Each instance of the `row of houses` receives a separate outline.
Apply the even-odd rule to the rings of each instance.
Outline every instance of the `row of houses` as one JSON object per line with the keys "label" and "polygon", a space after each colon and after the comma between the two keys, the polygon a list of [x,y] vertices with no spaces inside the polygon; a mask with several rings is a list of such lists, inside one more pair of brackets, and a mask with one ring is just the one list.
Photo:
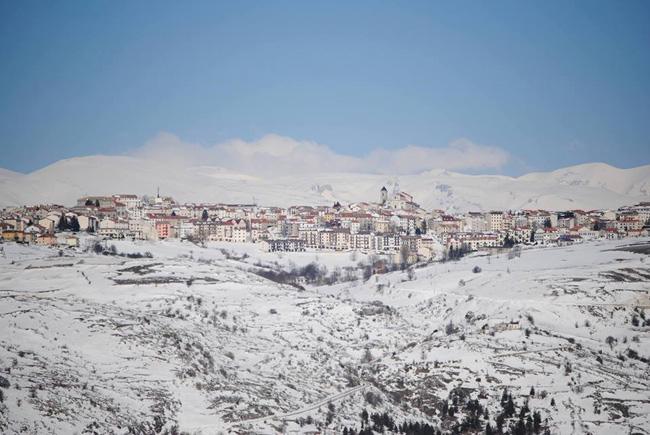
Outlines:
{"label": "row of houses", "polygon": [[567,245],[598,238],[609,239],[650,236],[650,203],[643,202],[632,206],[621,207],[617,210],[594,210],[590,211],[576,210],[553,212],[541,210],[525,210],[513,212],[494,211],[490,212],[474,212],[452,216],[441,213],[430,221],[429,226],[434,234],[442,240],[448,250],[463,247],[472,250],[478,250],[520,244],[552,245],[551,244]]}
{"label": "row of houses", "polygon": [[520,228],[532,228],[536,230],[540,228],[555,228],[570,229],[578,226],[582,226],[590,229],[615,228],[622,232],[641,229],[650,223],[650,203],[641,203],[636,205],[623,207],[617,210],[594,210],[590,211],[576,210],[553,212],[542,210],[523,210],[507,212],[502,211],[480,212],[471,212],[462,214],[450,215],[440,214],[431,218],[430,227],[437,234],[452,232],[495,232]]}
{"label": "row of houses", "polygon": [[650,237],[650,228],[632,229],[625,231],[620,231],[616,228],[604,228],[600,230],[595,230],[582,226],[577,226],[572,228],[540,228],[534,231],[530,228],[517,228],[496,232],[461,232],[444,234],[447,249],[451,248],[456,249],[463,247],[473,251],[490,248],[509,246],[506,242],[509,238],[512,244],[559,245],[568,245],[598,238],[613,240],[628,237]]}
{"label": "row of houses", "polygon": [[329,250],[338,251],[358,250],[365,251],[399,251],[405,247],[424,256],[432,254],[434,243],[439,242],[448,249],[463,247],[474,250],[528,243],[543,244],[569,244],[595,238],[616,238],[648,235],[650,220],[650,203],[641,203],[612,210],[572,210],[558,211],[534,210],[476,212],[448,214],[443,210],[424,211],[406,192],[396,191],[390,195],[385,187],[380,190],[379,201],[327,206],[262,207],[255,204],[178,204],[171,198],[150,198],[127,194],[82,197],[72,208],[55,205],[6,208],[2,211],[0,225],[4,240],[34,243],[39,239],[63,230],[88,231],[104,238],[128,238],[149,240],[186,239],[205,241],[265,243],[260,248],[271,251]]}
{"label": "row of houses", "polygon": [[9,230],[2,232],[2,238],[3,242],[13,242],[30,243],[47,246],[56,247],[79,247],[79,237],[69,234],[41,233],[27,232],[21,231]]}

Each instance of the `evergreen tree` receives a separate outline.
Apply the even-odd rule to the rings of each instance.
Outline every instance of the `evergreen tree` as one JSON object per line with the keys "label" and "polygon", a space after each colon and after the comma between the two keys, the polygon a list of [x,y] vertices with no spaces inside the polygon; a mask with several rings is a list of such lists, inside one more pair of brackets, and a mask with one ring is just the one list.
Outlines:
{"label": "evergreen tree", "polygon": [[207,210],[203,210],[202,215],[202,220],[207,220],[209,216]]}
{"label": "evergreen tree", "polygon": [[95,206],[99,208],[100,207],[100,203],[99,200],[95,200]]}
{"label": "evergreen tree", "polygon": [[527,433],[526,426],[524,420],[520,419],[519,419],[514,427],[511,432],[515,435],[526,435]]}
{"label": "evergreen tree", "polygon": [[526,420],[526,433],[528,434],[532,434],[534,429],[533,425],[533,421],[530,415],[529,415]]}
{"label": "evergreen tree", "polygon": [[503,413],[502,413],[497,416],[496,421],[497,433],[502,433],[502,430],[505,419],[505,417]]}
{"label": "evergreen tree", "polygon": [[364,427],[368,422],[369,415],[368,414],[367,410],[364,408],[361,413],[361,417],[362,427]]}
{"label": "evergreen tree", "polygon": [[504,411],[508,417],[512,417],[516,412],[516,409],[511,395],[509,395],[508,401],[505,406]]}
{"label": "evergreen tree", "polygon": [[70,228],[73,232],[77,232],[80,231],[80,225],[77,216],[73,216],[71,219],[70,224]]}
{"label": "evergreen tree", "polygon": [[533,413],[533,431],[538,434],[541,429],[541,415],[538,410]]}
{"label": "evergreen tree", "polygon": [[65,215],[62,215],[58,223],[57,228],[60,231],[66,231],[68,228],[68,224]]}
{"label": "evergreen tree", "polygon": [[85,203],[86,206],[91,206],[93,205],[93,201],[91,199],[87,199]]}

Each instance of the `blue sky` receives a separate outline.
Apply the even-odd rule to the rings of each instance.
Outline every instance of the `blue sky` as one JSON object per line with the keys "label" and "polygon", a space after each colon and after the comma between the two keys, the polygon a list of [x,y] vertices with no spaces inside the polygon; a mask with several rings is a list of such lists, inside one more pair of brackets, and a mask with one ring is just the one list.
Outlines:
{"label": "blue sky", "polygon": [[533,170],[550,170],[574,164],[599,161],[622,167],[650,164],[650,2],[644,1],[408,2],[260,2],[148,2],[144,1],[0,2],[0,167],[27,173],[64,158],[87,155],[132,153],[165,131],[185,142],[209,147],[234,138],[249,142],[271,134],[320,144],[338,155],[364,156],[378,149],[395,150],[411,145],[438,150],[459,139],[502,150],[509,156],[506,163],[484,167],[469,164],[460,172],[493,172],[517,175]]}

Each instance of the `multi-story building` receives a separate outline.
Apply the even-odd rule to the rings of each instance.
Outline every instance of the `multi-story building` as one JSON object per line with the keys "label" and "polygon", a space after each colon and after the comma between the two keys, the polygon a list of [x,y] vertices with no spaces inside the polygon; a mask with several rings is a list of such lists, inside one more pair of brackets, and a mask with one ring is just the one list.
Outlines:
{"label": "multi-story building", "polygon": [[484,214],[477,212],[471,212],[467,214],[465,219],[467,226],[467,228],[473,232],[483,232],[488,231],[488,225]]}
{"label": "multi-story building", "polygon": [[486,214],[487,229],[494,232],[504,230],[504,213],[499,211],[493,211]]}
{"label": "multi-story building", "polygon": [[619,232],[626,233],[631,230],[641,230],[644,224],[640,220],[631,218],[628,218],[615,221],[615,225]]}
{"label": "multi-story building", "polygon": [[301,252],[305,251],[305,244],[304,240],[297,238],[284,238],[282,239],[269,239],[261,241],[260,245],[262,249],[268,252]]}
{"label": "multi-story building", "polygon": [[158,237],[158,239],[163,240],[169,238],[171,234],[171,226],[169,222],[167,221],[160,221],[155,223],[155,227]]}

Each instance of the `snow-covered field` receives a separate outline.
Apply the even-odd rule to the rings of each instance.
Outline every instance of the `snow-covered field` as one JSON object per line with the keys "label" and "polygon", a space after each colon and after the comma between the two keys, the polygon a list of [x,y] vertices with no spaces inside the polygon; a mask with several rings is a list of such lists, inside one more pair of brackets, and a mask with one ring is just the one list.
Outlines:
{"label": "snow-covered field", "polygon": [[[161,433],[176,427],[189,433],[301,433],[312,429],[340,434],[345,426],[360,429],[360,410],[388,412],[396,421],[426,421],[445,430],[464,417],[463,403],[475,398],[490,412],[487,420],[494,426],[504,389],[511,393],[518,410],[527,402],[530,409],[539,412],[550,433],[650,433],[650,303],[650,257],[620,249],[632,244],[650,244],[649,238],[522,251],[521,258],[508,259],[507,255],[477,256],[415,268],[415,274],[396,272],[330,286],[300,288],[272,282],[250,272],[252,268],[295,268],[314,262],[332,269],[353,267],[366,256],[334,253],[269,254],[260,252],[255,245],[211,244],[204,248],[185,242],[115,242],[118,253],[151,252],[154,258],[133,259],[74,251],[5,244],[0,255],[0,433]],[[455,400],[459,408],[454,416],[444,412]],[[493,331],[503,325],[511,325],[509,330]]]}

